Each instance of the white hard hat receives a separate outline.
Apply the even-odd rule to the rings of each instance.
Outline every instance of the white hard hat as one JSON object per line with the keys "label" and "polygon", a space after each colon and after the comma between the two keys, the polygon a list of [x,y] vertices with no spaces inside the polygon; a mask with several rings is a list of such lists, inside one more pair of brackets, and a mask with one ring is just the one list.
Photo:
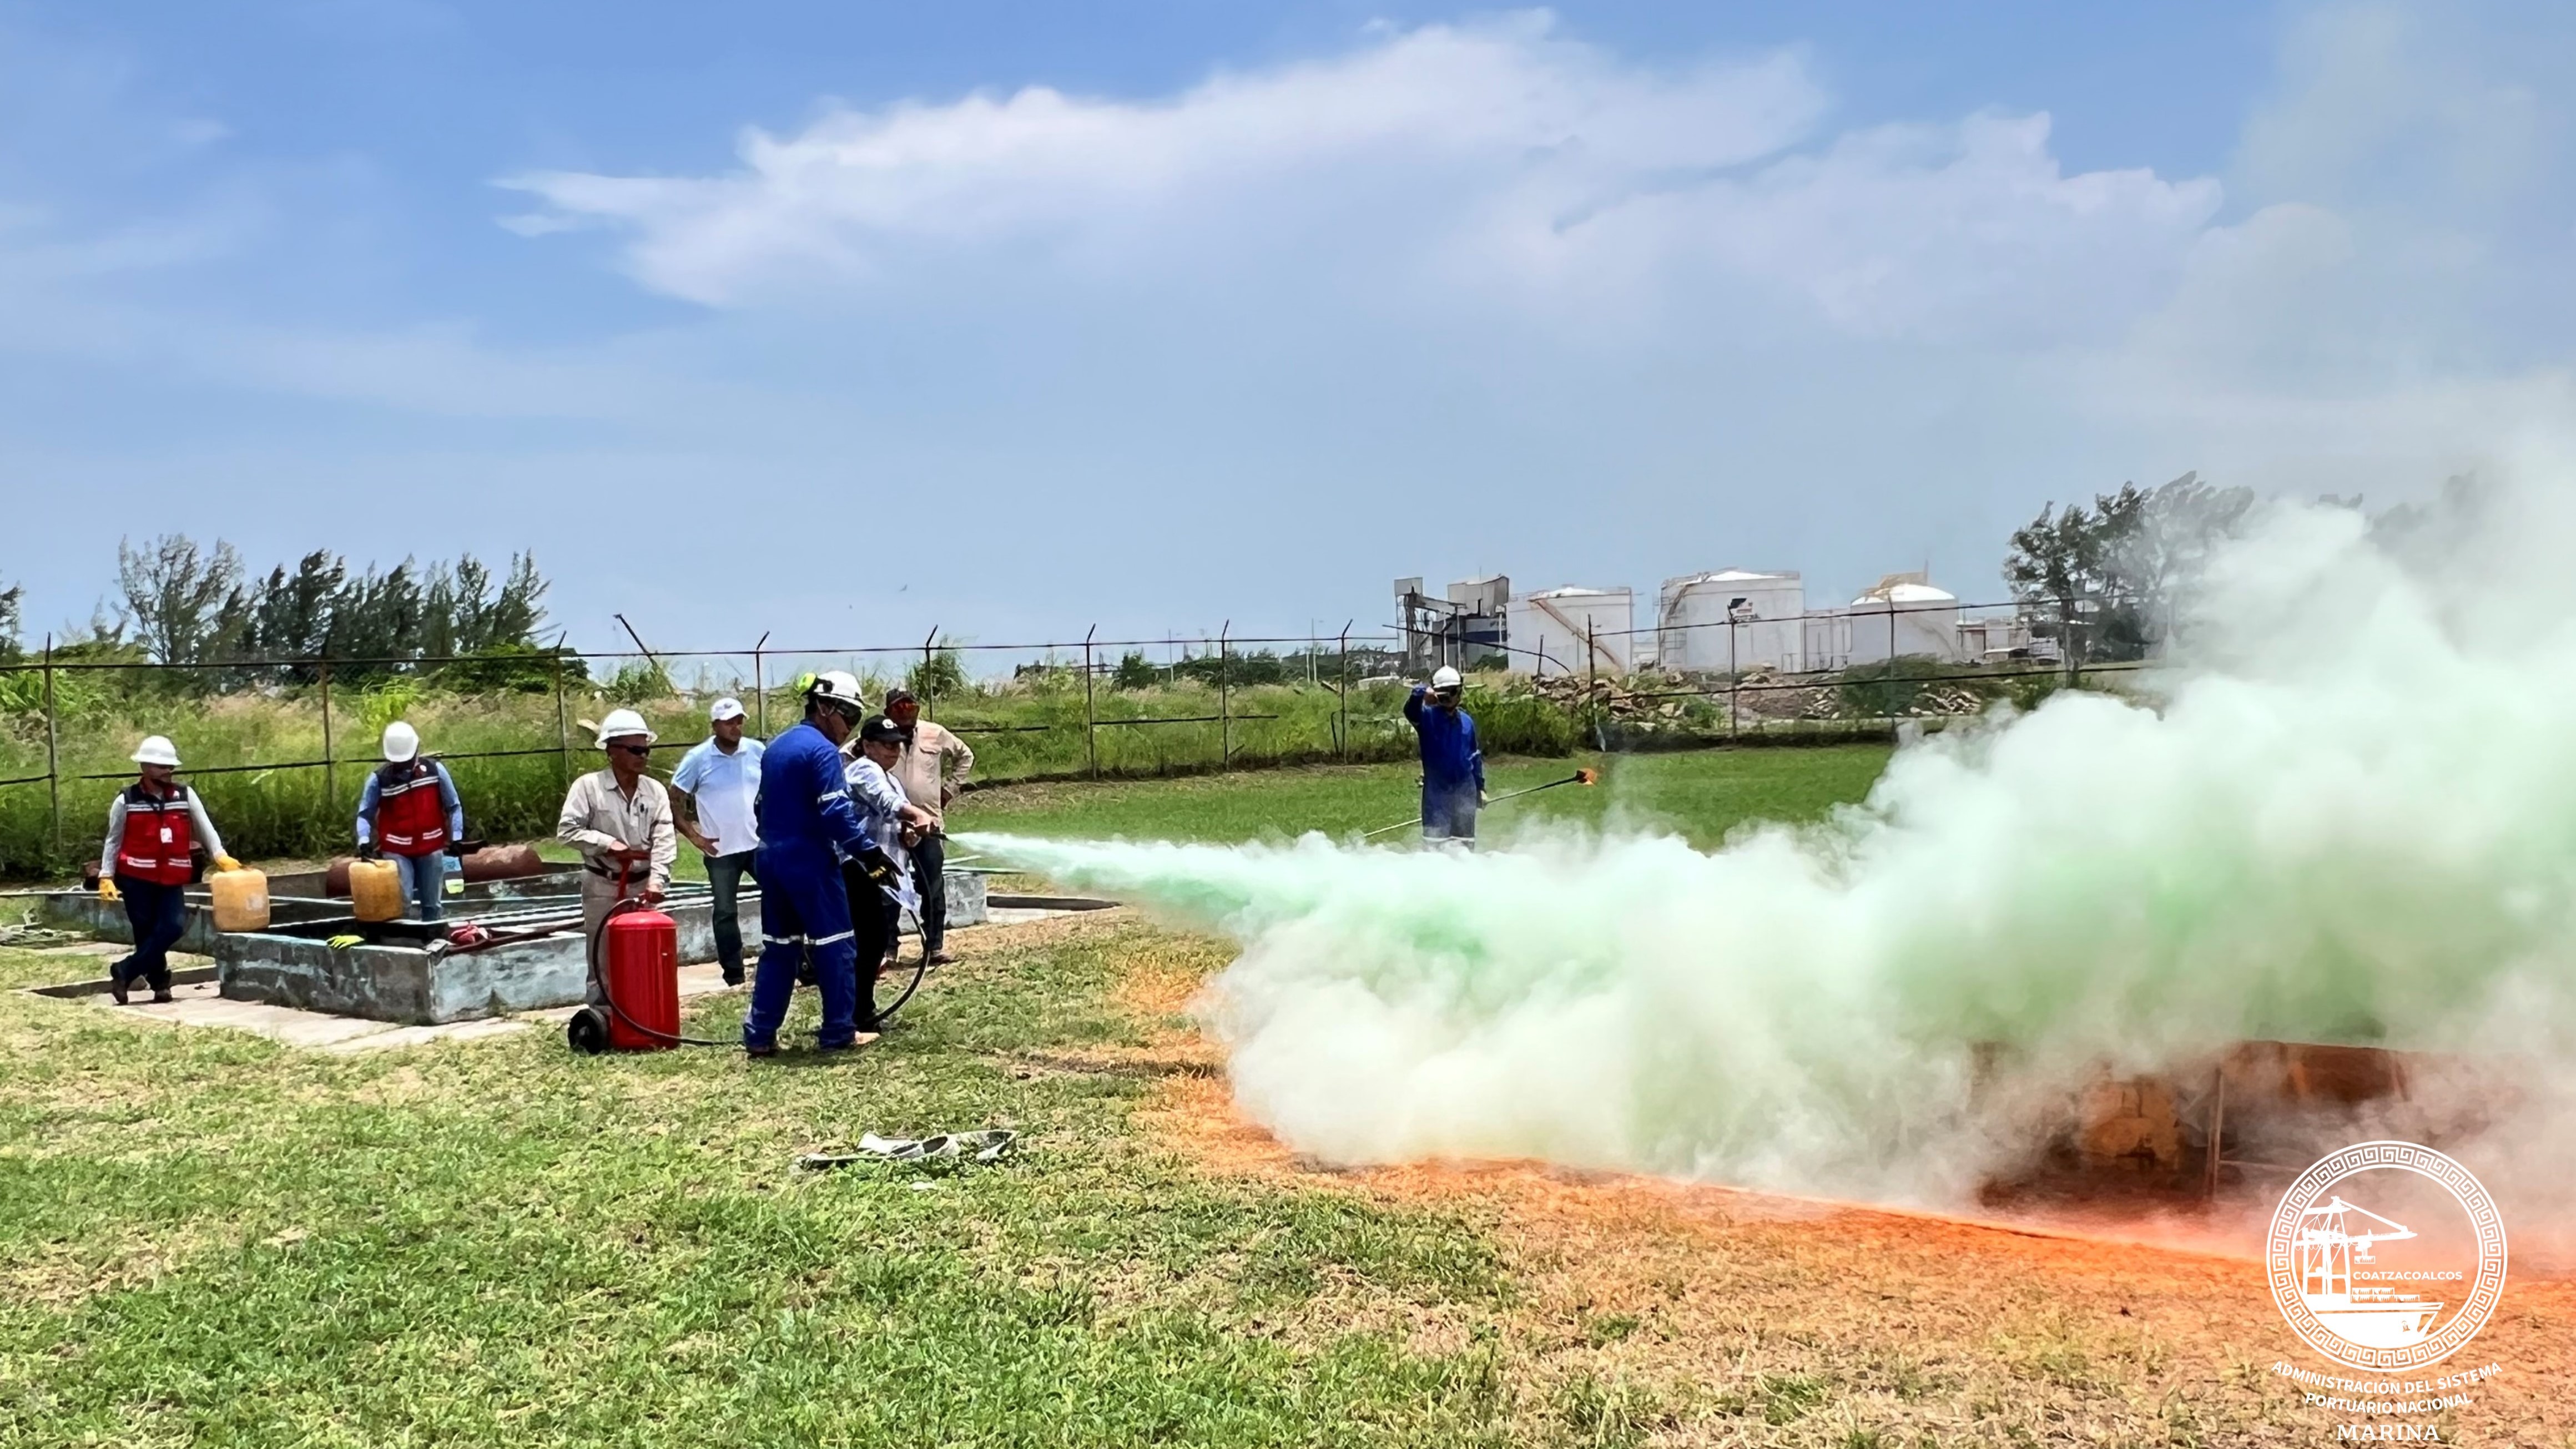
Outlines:
{"label": "white hard hat", "polygon": [[1436,690],[1449,690],[1461,688],[1462,678],[1458,670],[1453,667],[1443,666],[1435,671],[1432,677],[1431,687]]}
{"label": "white hard hat", "polygon": [[847,671],[825,671],[817,675],[807,691],[808,698],[817,698],[864,714],[867,709],[867,704],[858,680]]}
{"label": "white hard hat", "polygon": [[724,697],[716,700],[710,708],[709,717],[710,722],[720,722],[744,717],[746,711],[738,699],[731,697]]}
{"label": "white hard hat", "polygon": [[597,744],[604,748],[611,739],[641,734],[648,744],[659,738],[650,728],[639,713],[632,709],[621,708],[610,712],[597,728]]}
{"label": "white hard hat", "polygon": [[389,762],[400,763],[412,761],[418,755],[420,742],[416,729],[407,722],[395,721],[387,726],[384,732],[382,745],[384,758]]}
{"label": "white hard hat", "polygon": [[130,758],[137,763],[175,767],[180,766],[180,760],[173,744],[166,736],[154,735],[144,739]]}

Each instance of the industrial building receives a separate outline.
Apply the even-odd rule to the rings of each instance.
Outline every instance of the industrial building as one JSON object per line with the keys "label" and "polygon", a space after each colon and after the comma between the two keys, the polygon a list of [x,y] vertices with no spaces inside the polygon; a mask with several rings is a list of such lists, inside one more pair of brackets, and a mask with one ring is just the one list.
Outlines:
{"label": "industrial building", "polygon": [[1508,619],[1512,668],[1536,675],[1594,674],[1613,678],[1624,677],[1654,659],[1654,640],[1635,631],[1633,591],[1627,588],[1604,589],[1570,586],[1511,597]]}
{"label": "industrial building", "polygon": [[1508,577],[1500,574],[1451,582],[1443,599],[1425,595],[1421,576],[1393,581],[1401,622],[1405,673],[1420,680],[1442,665],[1467,669],[1489,660],[1506,661],[1512,658],[1508,648],[1510,585]]}
{"label": "industrial building", "polygon": [[1848,645],[1841,653],[1843,665],[1854,666],[1885,662],[1897,658],[1926,658],[1950,662],[1960,657],[1961,623],[1957,596],[1931,585],[1923,572],[1891,574],[1853,600],[1845,617]]}
{"label": "industrial building", "polygon": [[1505,575],[1453,581],[1440,598],[1426,595],[1419,576],[1394,582],[1404,630],[1406,673],[1419,679],[1443,664],[1464,668],[1490,662],[1536,675],[1589,674],[1618,678],[1653,668],[1724,676],[1758,670],[1792,673],[1833,670],[1902,658],[1964,663],[2029,657],[2039,653],[2026,618],[1964,617],[1957,595],[1931,584],[1923,570],[1889,574],[1845,606],[1810,611],[1800,572],[1731,568],[1672,577],[1661,585],[1651,623],[1640,624],[1633,589],[1571,586],[1514,594]]}
{"label": "industrial building", "polygon": [[1804,586],[1800,573],[1728,569],[1673,578],[1664,582],[1658,602],[1656,662],[1669,670],[1731,673],[1761,667],[1787,672],[1809,669]]}

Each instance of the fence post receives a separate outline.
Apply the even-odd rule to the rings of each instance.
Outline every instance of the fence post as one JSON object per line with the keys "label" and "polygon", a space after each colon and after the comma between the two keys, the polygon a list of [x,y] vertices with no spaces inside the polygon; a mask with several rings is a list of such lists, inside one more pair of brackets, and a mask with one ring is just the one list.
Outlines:
{"label": "fence post", "polygon": [[52,840],[52,848],[58,855],[62,847],[62,818],[59,782],[56,692],[52,637],[47,633],[44,654],[44,685],[47,769]]}
{"label": "fence post", "polygon": [[1729,736],[1731,742],[1737,739],[1740,707],[1740,664],[1738,654],[1738,635],[1739,625],[1730,609],[1729,626],[1730,659]]}
{"label": "fence post", "polygon": [[769,737],[766,715],[766,694],[764,670],[763,647],[770,631],[764,631],[753,650],[756,704],[756,725],[764,742]]}
{"label": "fence post", "polygon": [[1089,775],[1095,781],[1098,777],[1095,691],[1095,677],[1092,640],[1096,634],[1096,623],[1087,630],[1084,646],[1085,698],[1086,720],[1086,747]]}
{"label": "fence post", "polygon": [[934,698],[932,661],[938,628],[934,623],[922,644],[922,666],[920,700],[923,714],[928,715],[934,714]]}
{"label": "fence post", "polygon": [[2075,606],[2073,598],[2061,599],[2061,646],[2067,668],[2067,687],[2071,689],[2080,686],[2080,653],[2076,640]]}
{"label": "fence post", "polygon": [[1220,772],[1230,771],[1231,752],[1230,735],[1230,690],[1228,674],[1230,619],[1221,628],[1219,670],[1221,739]]}
{"label": "fence post", "polygon": [[1345,629],[1341,632],[1339,647],[1338,742],[1341,761],[1347,765],[1350,757],[1349,716],[1348,705],[1349,673],[1348,640],[1351,622],[1346,622]]}
{"label": "fence post", "polygon": [[553,681],[558,717],[559,787],[568,789],[571,779],[571,765],[569,741],[569,720],[562,666],[561,639],[552,654]]}
{"label": "fence post", "polygon": [[338,801],[329,663],[326,655],[318,660],[317,674],[319,686],[326,787],[326,795],[331,802]]}
{"label": "fence post", "polygon": [[1587,613],[1586,622],[1586,697],[1596,748],[1606,750],[1606,738],[1600,723],[1600,704],[1597,688],[1597,654],[1594,622]]}

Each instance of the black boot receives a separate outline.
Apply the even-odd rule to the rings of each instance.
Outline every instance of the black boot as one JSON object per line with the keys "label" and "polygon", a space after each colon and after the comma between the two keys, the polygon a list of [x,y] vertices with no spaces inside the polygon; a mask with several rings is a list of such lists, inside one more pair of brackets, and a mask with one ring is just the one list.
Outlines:
{"label": "black boot", "polygon": [[110,993],[115,1003],[121,1006],[130,1004],[130,988],[125,972],[125,964],[121,962],[111,967],[110,976]]}

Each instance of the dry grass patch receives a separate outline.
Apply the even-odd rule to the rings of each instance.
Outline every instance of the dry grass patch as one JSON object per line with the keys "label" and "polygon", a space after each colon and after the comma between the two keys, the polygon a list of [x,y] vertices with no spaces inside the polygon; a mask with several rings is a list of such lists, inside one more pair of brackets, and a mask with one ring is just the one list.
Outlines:
{"label": "dry grass patch", "polygon": [[[1706,1185],[1566,1171],[1526,1162],[1422,1164],[1340,1171],[1302,1160],[1239,1112],[1222,1077],[1171,1076],[1137,1114],[1145,1131],[1214,1172],[1302,1188],[1327,1183],[1379,1203],[1457,1211],[1491,1237],[1520,1291],[1506,1313],[1509,1376],[1612,1441],[1805,1445],[1954,1443],[2312,1444],[2331,1438],[2331,1417],[2302,1406],[2298,1387],[2267,1371],[2277,1359],[2327,1368],[2298,1346],[2272,1305],[2259,1263],[2242,1256],[1769,1196]],[[2524,1279],[2468,1357],[2507,1368],[2443,1423],[2446,1438],[2512,1444],[2570,1442],[2576,1415],[2556,1390],[2576,1363],[2576,1293],[2566,1281]],[[1162,972],[1140,976],[1124,999],[1155,1006],[1179,994]],[[2145,1225],[2148,1237],[2179,1236],[2171,1223]]]}

